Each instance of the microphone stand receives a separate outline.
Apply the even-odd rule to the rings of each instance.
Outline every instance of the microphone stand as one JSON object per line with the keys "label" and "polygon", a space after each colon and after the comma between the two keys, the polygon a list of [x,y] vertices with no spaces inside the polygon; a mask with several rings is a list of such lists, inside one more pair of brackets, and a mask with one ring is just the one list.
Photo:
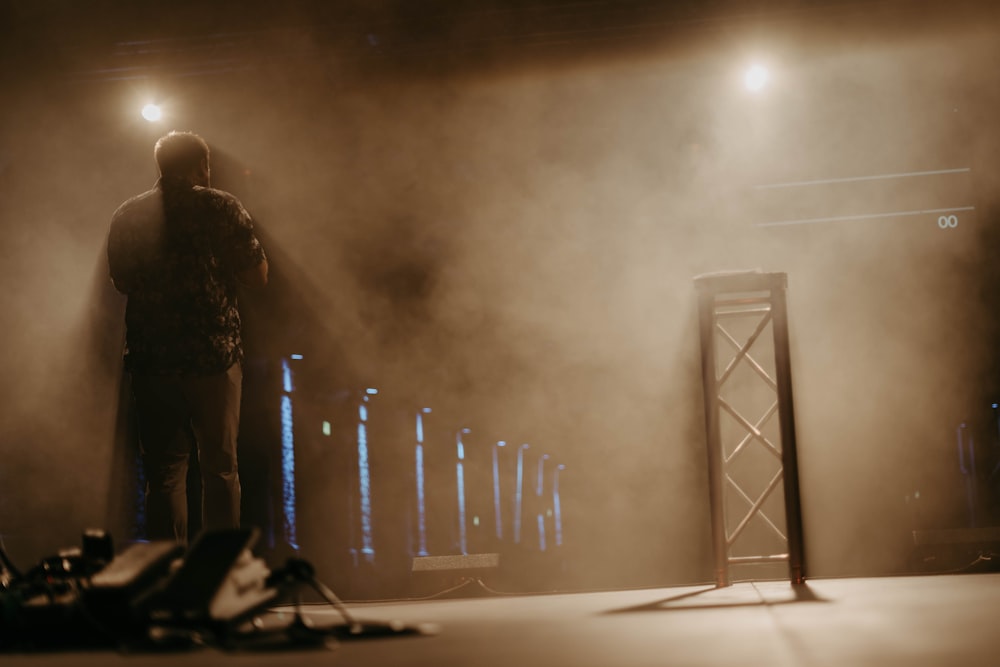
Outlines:
{"label": "microphone stand", "polygon": [[[398,621],[379,622],[375,621],[362,621],[354,617],[348,610],[346,606],[332,590],[316,577],[314,568],[308,561],[291,557],[286,563],[285,567],[272,573],[266,585],[277,588],[283,595],[293,598],[295,606],[295,619],[287,631],[297,638],[309,638],[316,639],[330,637],[344,640],[400,636],[438,634],[438,627],[428,624],[408,625]],[[301,592],[303,587],[309,587],[340,614],[345,623],[322,629],[312,627],[306,623],[301,613]]]}

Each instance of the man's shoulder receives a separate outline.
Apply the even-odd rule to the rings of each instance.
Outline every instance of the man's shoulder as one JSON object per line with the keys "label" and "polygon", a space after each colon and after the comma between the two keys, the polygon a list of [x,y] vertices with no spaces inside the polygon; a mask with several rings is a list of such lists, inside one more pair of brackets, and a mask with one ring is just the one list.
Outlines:
{"label": "man's shoulder", "polygon": [[196,197],[213,208],[219,210],[241,217],[247,216],[246,212],[241,202],[236,196],[229,192],[215,188],[196,186],[194,192]]}
{"label": "man's shoulder", "polygon": [[136,213],[147,211],[152,207],[160,205],[161,199],[161,194],[158,189],[154,188],[126,200],[117,208],[112,217],[112,221],[128,217]]}
{"label": "man's shoulder", "polygon": [[241,205],[238,198],[228,191],[210,187],[195,186],[193,189],[197,196],[206,200],[218,201],[220,202],[233,203]]}

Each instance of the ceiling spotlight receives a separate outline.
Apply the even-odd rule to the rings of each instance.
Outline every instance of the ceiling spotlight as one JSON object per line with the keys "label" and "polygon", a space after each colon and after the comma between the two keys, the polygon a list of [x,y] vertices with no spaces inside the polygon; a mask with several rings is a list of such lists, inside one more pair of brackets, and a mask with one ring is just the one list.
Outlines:
{"label": "ceiling spotlight", "polygon": [[761,65],[753,65],[747,71],[744,76],[744,83],[747,89],[752,92],[757,92],[763,89],[767,83],[770,77],[769,71]]}
{"label": "ceiling spotlight", "polygon": [[142,109],[141,114],[144,119],[150,122],[155,122],[161,120],[163,115],[162,110],[157,104],[148,103]]}

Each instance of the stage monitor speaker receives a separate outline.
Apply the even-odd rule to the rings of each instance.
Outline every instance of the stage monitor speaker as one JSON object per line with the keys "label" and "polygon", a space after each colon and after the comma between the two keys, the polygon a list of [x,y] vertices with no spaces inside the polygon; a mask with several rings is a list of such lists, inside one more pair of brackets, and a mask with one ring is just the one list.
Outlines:
{"label": "stage monitor speaker", "polygon": [[984,571],[995,572],[1000,568],[1000,527],[982,527],[978,528],[961,528],[913,531],[912,535],[914,548],[911,556],[912,566],[919,571],[939,573],[947,572]]}
{"label": "stage monitor speaker", "polygon": [[411,571],[411,586],[413,594],[422,595],[451,595],[462,596],[472,594],[481,594],[489,589],[487,582],[498,570],[500,563],[499,553],[476,554],[417,557],[413,559]]}

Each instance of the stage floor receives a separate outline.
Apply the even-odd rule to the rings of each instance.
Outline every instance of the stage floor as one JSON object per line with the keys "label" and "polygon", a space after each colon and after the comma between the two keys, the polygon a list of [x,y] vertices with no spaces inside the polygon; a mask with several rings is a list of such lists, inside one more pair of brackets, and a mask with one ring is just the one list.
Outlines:
{"label": "stage floor", "polygon": [[[0,656],[3,665],[73,666],[131,665],[136,667],[174,665],[190,667],[230,664],[275,666],[362,665],[367,667],[442,666],[580,667],[699,666],[743,665],[777,667],[1000,666],[1000,573],[811,580],[796,589],[786,582],[743,582],[724,589],[700,586],[619,591],[349,604],[349,610],[360,621],[399,621],[408,625],[433,624],[437,634],[340,641],[330,649],[226,652],[210,648],[174,653],[130,654],[102,651]],[[318,624],[340,619],[327,608],[309,605],[306,613]]]}

